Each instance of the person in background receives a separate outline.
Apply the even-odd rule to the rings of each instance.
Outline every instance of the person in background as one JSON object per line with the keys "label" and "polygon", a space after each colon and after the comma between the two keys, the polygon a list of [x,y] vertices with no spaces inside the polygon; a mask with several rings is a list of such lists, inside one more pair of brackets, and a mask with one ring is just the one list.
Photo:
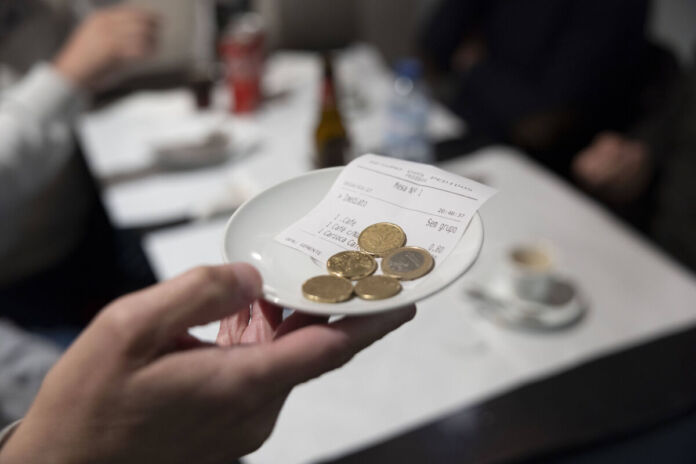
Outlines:
{"label": "person in background", "polygon": [[582,189],[607,205],[618,215],[645,234],[652,234],[659,208],[664,209],[666,205],[660,206],[663,186],[672,182],[674,166],[682,163],[680,154],[689,143],[688,136],[678,134],[680,129],[684,135],[684,123],[690,102],[690,76],[679,65],[671,54],[664,52],[655,54],[652,60],[653,66],[644,73],[650,85],[638,96],[634,106],[638,108],[634,122],[622,131],[602,131],[573,157],[571,168],[572,177]]}
{"label": "person in background", "polygon": [[672,151],[668,165],[664,168],[658,187],[656,214],[651,224],[651,232],[656,241],[679,260],[696,272],[696,190],[696,120],[696,55],[686,79],[675,124],[666,126],[665,137],[672,139]]}
{"label": "person in background", "polygon": [[[415,306],[364,317],[350,317],[331,323],[322,318],[295,313],[283,320],[281,308],[260,300],[262,284],[260,275],[251,265],[238,263],[224,266],[198,268],[172,280],[122,298],[103,310],[49,373],[26,418],[0,433],[0,460],[1,464],[50,462],[58,464],[108,462],[227,463],[258,448],[270,434],[284,402],[294,386],[345,364],[352,356],[415,316]],[[188,335],[187,328],[223,318],[216,344],[204,343]]]}
{"label": "person in background", "polygon": [[[119,282],[120,274],[116,273],[105,216],[101,215],[95,192],[77,154],[71,127],[91,91],[99,87],[101,80],[123,65],[148,55],[154,47],[157,20],[146,11],[129,7],[117,7],[96,12],[76,29],[62,48],[58,48],[72,27],[71,11],[58,2],[28,1],[0,2],[0,162],[0,371],[0,423],[6,423],[24,414],[35,395],[45,374],[61,354],[62,347],[19,327],[29,327],[65,345],[88,320],[99,306],[134,284]],[[75,327],[66,332],[65,326]]]}
{"label": "person in background", "polygon": [[125,5],[98,10],[83,21],[54,56],[45,56],[54,46],[59,34],[42,34],[51,23],[51,18],[63,18],[70,15],[57,6],[37,0],[24,2],[2,2],[0,8],[0,98],[0,201],[0,314],[23,326],[38,327],[85,324],[102,304],[135,285],[124,281],[116,269],[113,238],[90,178],[77,151],[71,131],[76,117],[90,95],[110,74],[131,62],[147,57],[154,50],[158,19],[146,10]]}
{"label": "person in background", "polygon": [[479,146],[492,143],[507,143],[520,147],[557,172],[569,176],[572,157],[600,130],[621,130],[630,124],[636,109],[635,98],[643,86],[643,71],[649,48],[644,35],[648,4],[648,0],[532,0],[523,2],[504,0],[443,0],[428,23],[420,40],[421,50],[432,74],[449,74],[453,85],[446,102],[468,123],[470,139],[480,140]]}
{"label": "person in background", "polygon": [[696,270],[696,185],[693,181],[696,177],[696,72],[692,66],[691,70],[685,74],[675,87],[666,111],[653,115],[651,123],[642,125],[653,129],[626,133],[602,133],[587,147],[580,152],[573,162],[573,173],[586,190],[615,206],[633,220],[639,220],[643,230],[682,263]]}

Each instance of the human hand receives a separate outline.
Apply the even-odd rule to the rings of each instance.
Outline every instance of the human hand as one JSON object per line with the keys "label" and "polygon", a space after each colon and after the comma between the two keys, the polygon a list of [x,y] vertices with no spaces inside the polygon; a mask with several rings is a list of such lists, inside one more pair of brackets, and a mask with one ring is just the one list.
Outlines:
{"label": "human hand", "polygon": [[147,10],[129,5],[121,5],[98,10],[82,22],[71,36],[54,61],[54,65],[59,72],[79,86],[88,88],[97,86],[109,73],[117,70],[129,63],[146,57],[154,51],[158,24],[156,16]]}
{"label": "human hand", "polygon": [[628,139],[619,134],[611,132],[603,132],[596,137],[592,144],[578,154],[573,161],[572,168],[574,174],[580,182],[597,195],[615,204],[624,204],[638,197],[647,186],[652,172],[652,160],[647,146],[640,141]]}
{"label": "human hand", "polygon": [[487,55],[487,48],[483,39],[478,36],[474,36],[463,41],[456,50],[452,57],[452,61],[451,65],[454,70],[464,73],[468,72],[485,59]]}
{"label": "human hand", "polygon": [[[372,316],[349,318],[330,324],[323,320],[297,313],[282,321],[282,309],[260,300],[262,279],[250,265],[237,264],[195,269],[175,279],[117,300],[99,314],[48,375],[31,410],[0,453],[0,462],[105,463],[113,462],[224,463],[255,450],[268,436],[287,395],[294,386],[346,363],[353,355],[413,317],[416,308],[412,307]],[[223,318],[217,344],[205,344],[187,334],[187,328]]]}

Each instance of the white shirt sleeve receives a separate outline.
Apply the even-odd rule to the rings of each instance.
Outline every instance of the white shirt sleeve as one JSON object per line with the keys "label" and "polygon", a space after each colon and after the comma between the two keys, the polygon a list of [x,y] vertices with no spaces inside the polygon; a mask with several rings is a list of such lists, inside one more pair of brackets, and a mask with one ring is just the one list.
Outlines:
{"label": "white shirt sleeve", "polygon": [[15,233],[12,229],[14,212],[18,211],[29,197],[42,189],[62,167],[74,149],[71,131],[73,121],[83,104],[84,98],[78,89],[50,65],[43,63],[37,65],[22,79],[12,86],[0,91],[0,225],[0,255],[3,247],[10,246]]}

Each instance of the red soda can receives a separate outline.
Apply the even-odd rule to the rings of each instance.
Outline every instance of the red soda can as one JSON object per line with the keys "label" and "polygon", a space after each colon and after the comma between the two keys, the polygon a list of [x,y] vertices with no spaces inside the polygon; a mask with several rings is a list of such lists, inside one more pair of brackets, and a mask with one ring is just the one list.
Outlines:
{"label": "red soda can", "polygon": [[258,106],[261,100],[261,79],[265,54],[265,36],[261,17],[254,13],[244,13],[232,19],[224,34],[219,47],[221,56],[225,66],[227,86],[232,97],[230,111],[237,113],[246,113],[254,111]]}

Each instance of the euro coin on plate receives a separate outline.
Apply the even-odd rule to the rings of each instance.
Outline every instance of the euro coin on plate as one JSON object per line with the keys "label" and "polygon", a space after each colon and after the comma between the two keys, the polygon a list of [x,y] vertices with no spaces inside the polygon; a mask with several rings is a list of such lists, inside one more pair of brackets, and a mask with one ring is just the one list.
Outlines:
{"label": "euro coin on plate", "polygon": [[401,247],[406,243],[406,234],[399,226],[391,223],[384,222],[371,225],[362,231],[358,238],[358,244],[361,250],[375,256],[382,256],[387,252],[393,249]]}
{"label": "euro coin on plate", "polygon": [[352,296],[353,290],[353,286],[350,280],[341,277],[330,275],[321,275],[308,279],[302,286],[302,292],[304,297],[310,300],[323,303],[336,303],[348,300]]}
{"label": "euro coin on plate", "polygon": [[377,268],[377,263],[373,257],[367,253],[356,251],[342,251],[330,257],[327,262],[327,269],[330,274],[352,280],[358,280],[366,277],[374,273]]}
{"label": "euro coin on plate", "polygon": [[379,300],[389,298],[397,294],[401,291],[402,287],[399,281],[391,277],[380,275],[367,277],[357,282],[354,291],[361,299],[370,300]]}
{"label": "euro coin on plate", "polygon": [[423,276],[432,270],[434,264],[434,260],[431,254],[424,248],[410,246],[398,248],[387,253],[383,257],[381,266],[383,274],[402,280],[413,280]]}

